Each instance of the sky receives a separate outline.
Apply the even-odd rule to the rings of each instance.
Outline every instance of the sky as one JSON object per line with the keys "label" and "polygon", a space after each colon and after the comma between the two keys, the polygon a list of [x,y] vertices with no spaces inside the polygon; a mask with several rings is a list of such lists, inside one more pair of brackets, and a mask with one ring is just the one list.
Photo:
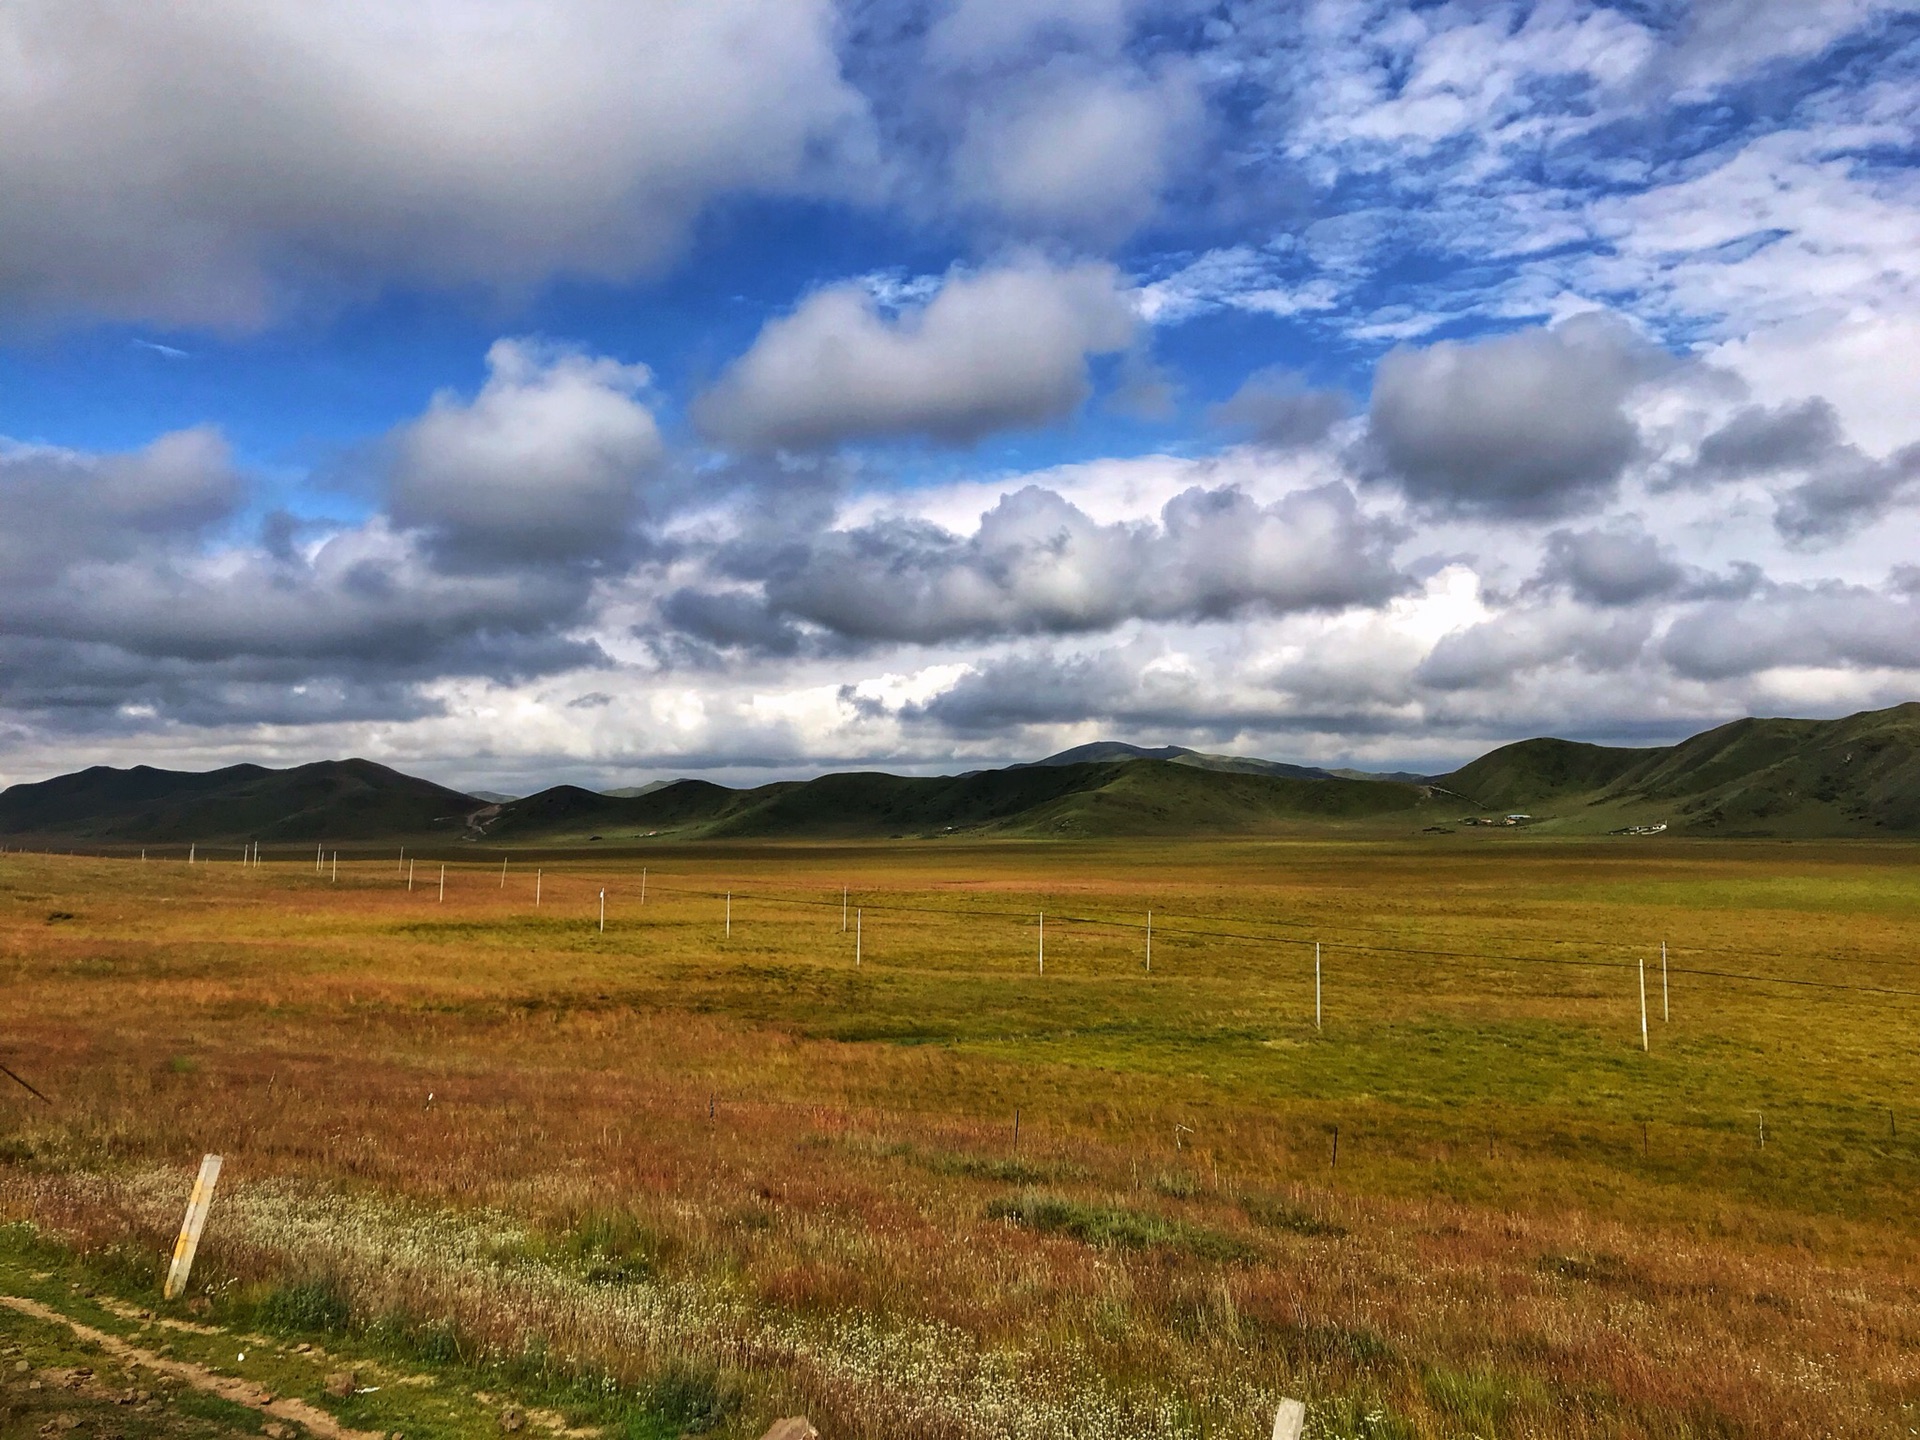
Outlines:
{"label": "sky", "polygon": [[203,768],[360,755],[456,785],[509,791],[699,775],[736,785],[850,768],[950,774],[1105,739],[1431,774],[1530,734],[1650,746],[1747,714],[1835,716],[1920,695],[1920,0],[927,0],[177,0],[17,0],[0,9],[0,784],[101,764]]}

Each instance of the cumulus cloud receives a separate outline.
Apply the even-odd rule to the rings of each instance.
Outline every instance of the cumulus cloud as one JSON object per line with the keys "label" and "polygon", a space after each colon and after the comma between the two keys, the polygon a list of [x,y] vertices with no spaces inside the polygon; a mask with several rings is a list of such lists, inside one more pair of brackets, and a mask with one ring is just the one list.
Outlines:
{"label": "cumulus cloud", "polygon": [[[585,577],[553,567],[445,574],[418,545],[377,518],[281,556],[241,544],[201,545],[190,532],[143,542],[135,552],[73,556],[0,575],[0,695],[10,707],[117,710],[140,704],[174,719],[186,714],[252,720],[301,711],[307,696],[339,713],[364,700],[369,715],[392,714],[408,686],[460,672],[510,679],[600,662],[599,648],[566,635],[591,593]],[[286,693],[265,707],[260,697],[275,685]]]}
{"label": "cumulus cloud", "polygon": [[1441,342],[1426,348],[1399,347],[1382,359],[1375,373],[1369,417],[1371,439],[1385,473],[1415,502],[1435,509],[1501,516],[1554,516],[1587,507],[1609,494],[1640,448],[1639,432],[1625,405],[1634,388],[1662,368],[1663,357],[1618,319],[1594,312],[1553,326],[1474,342]]}
{"label": "cumulus cloud", "polygon": [[850,439],[923,437],[950,444],[967,444],[997,430],[1035,426],[1068,416],[1089,397],[1088,356],[1125,350],[1135,340],[1136,320],[1113,267],[1097,264],[1056,267],[1035,261],[982,272],[953,271],[930,300],[891,316],[882,310],[866,285],[846,284],[815,292],[790,314],[767,323],[754,343],[691,408],[696,423],[711,439],[741,449],[820,449]]}
{"label": "cumulus cloud", "polygon": [[1518,608],[1441,638],[1415,673],[1420,684],[1446,691],[1502,687],[1532,672],[1569,663],[1587,670],[1609,672],[1623,668],[1639,656],[1652,631],[1651,617],[1636,613],[1606,614],[1575,606],[1558,605],[1535,608]]}
{"label": "cumulus cloud", "polygon": [[1814,466],[1827,458],[1843,444],[1841,423],[1832,403],[1817,397],[1771,409],[1763,406],[1746,406],[1703,440],[1698,448],[1698,465],[1710,477],[1740,478]]}
{"label": "cumulus cloud", "polygon": [[1772,407],[1748,406],[1702,440],[1697,453],[1697,473],[1708,478],[1800,477],[1797,483],[1778,492],[1775,526],[1791,543],[1803,546],[1839,539],[1879,518],[1911,492],[1920,476],[1920,444],[1907,446],[1882,461],[1868,456],[1844,438],[1840,418],[1831,402],[1820,396]]}
{"label": "cumulus cloud", "polygon": [[447,554],[471,560],[559,561],[607,554],[622,547],[635,511],[640,482],[661,460],[662,444],[653,416],[640,398],[651,378],[646,368],[527,341],[499,340],[487,352],[488,379],[471,403],[443,391],[426,412],[390,438],[390,511],[399,525],[426,529]]}
{"label": "cumulus cloud", "polygon": [[446,395],[389,439],[390,508],[351,525],[270,512],[253,540],[236,526],[258,483],[234,466],[223,437],[206,428],[168,434],[138,452],[105,455],[0,442],[0,500],[11,520],[0,532],[0,703],[98,718],[127,712],[190,721],[416,715],[432,710],[417,687],[453,674],[482,674],[501,681],[605,662],[599,644],[569,634],[588,612],[599,561],[615,557],[628,543],[639,480],[660,457],[660,438],[639,394],[645,370],[526,342],[502,341],[489,351],[489,380],[471,403]]}
{"label": "cumulus cloud", "polygon": [[1564,585],[1583,602],[1604,607],[1631,605],[1676,591],[1686,579],[1685,569],[1657,539],[1634,524],[1618,524],[1582,531],[1556,530],[1547,537],[1547,553],[1539,575],[1543,583]]}
{"label": "cumulus cloud", "polygon": [[1683,676],[1708,681],[1751,675],[1777,667],[1920,669],[1920,608],[1912,594],[1890,594],[1864,586],[1834,581],[1805,585],[1772,585],[1746,599],[1707,603],[1679,617],[1669,629],[1661,645],[1662,656]]}
{"label": "cumulus cloud", "polygon": [[843,194],[874,168],[864,99],[841,78],[830,0],[602,3],[568,0],[538,10],[403,3],[320,8],[287,0],[232,0],[126,7],[81,0],[23,0],[0,10],[0,190],[0,293],[10,309],[222,326],[256,326],[281,308],[288,290],[361,290],[387,282],[526,284],[559,269],[608,279],[633,275],[673,255],[707,202],[726,193]]}
{"label": "cumulus cloud", "polygon": [[1829,464],[1780,496],[1775,518],[1776,527],[1790,542],[1805,545],[1841,538],[1884,516],[1892,507],[1915,493],[1915,482],[1920,479],[1920,443],[1903,449],[1885,461],[1873,461],[1848,447]]}
{"label": "cumulus cloud", "polygon": [[[926,721],[956,733],[986,735],[1018,727],[1075,724],[1095,717],[1145,719],[1144,712],[1157,708],[1149,691],[1160,690],[1168,711],[1184,712],[1183,698],[1190,698],[1190,686],[1141,665],[1142,656],[1116,648],[1090,654],[1057,655],[1046,651],[997,657],[970,668],[931,698],[903,707],[903,718],[910,724]],[[1158,682],[1174,680],[1172,688]]]}
{"label": "cumulus cloud", "polygon": [[1208,418],[1215,427],[1243,434],[1261,446],[1282,450],[1302,448],[1322,441],[1335,424],[1346,417],[1350,407],[1346,396],[1336,391],[1309,389],[1299,375],[1276,367],[1253,373],[1229,399],[1209,409]]}
{"label": "cumulus cloud", "polygon": [[45,582],[77,566],[117,562],[192,541],[234,514],[245,498],[245,481],[234,467],[225,438],[209,426],[166,434],[137,452],[104,455],[0,441],[0,491],[7,520],[0,528],[0,584],[14,590]]}
{"label": "cumulus cloud", "polygon": [[[1032,485],[1000,499],[968,537],[919,520],[883,520],[851,530],[831,530],[766,557],[765,606],[769,615],[803,623],[850,642],[936,643],[962,637],[1104,630],[1129,619],[1198,620],[1246,612],[1329,611],[1381,601],[1405,585],[1390,556],[1397,529],[1361,510],[1346,486],[1297,491],[1263,506],[1238,489],[1190,489],[1167,502],[1156,521],[1097,522],[1053,491]],[[716,643],[744,643],[763,633],[764,621],[749,618],[734,604],[685,593],[674,596],[668,612]]]}

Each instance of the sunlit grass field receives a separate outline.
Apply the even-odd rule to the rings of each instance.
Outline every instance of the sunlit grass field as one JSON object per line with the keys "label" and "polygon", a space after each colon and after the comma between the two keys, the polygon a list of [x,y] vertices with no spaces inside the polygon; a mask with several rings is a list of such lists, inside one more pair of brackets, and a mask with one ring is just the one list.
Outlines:
{"label": "sunlit grass field", "polygon": [[0,1078],[0,1216],[88,1254],[99,1280],[148,1305],[201,1152],[227,1157],[194,1291],[237,1324],[274,1314],[373,1341],[434,1335],[458,1363],[591,1378],[608,1433],[758,1435],[772,1415],[803,1410],[838,1437],[1266,1436],[1280,1395],[1306,1398],[1315,1436],[1870,1436],[1920,1431],[1920,1094],[1920,849],[1884,844],[1561,842],[1497,835],[1412,841],[690,847],[604,855],[464,850],[416,858],[411,891],[397,855],[342,854],[337,877],[305,858],[0,856],[0,1058],[53,1102]]}

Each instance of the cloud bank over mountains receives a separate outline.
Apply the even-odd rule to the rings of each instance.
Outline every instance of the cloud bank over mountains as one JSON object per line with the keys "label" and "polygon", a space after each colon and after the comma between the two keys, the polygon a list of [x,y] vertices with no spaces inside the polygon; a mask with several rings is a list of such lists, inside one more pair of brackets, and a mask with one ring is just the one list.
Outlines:
{"label": "cloud bank over mountains", "polygon": [[[1186,4],[1184,0],[961,0],[933,5],[562,4],[534,28],[507,5],[349,7],[324,24],[295,5],[196,5],[142,13],[28,2],[0,26],[0,245],[0,303],[34,338],[154,321],[218,347],[318,333],[388,290],[483,293],[501,321],[468,365],[300,476],[249,454],[217,412],[127,444],[0,440],[0,773],[16,779],[97,759],[193,763],[369,751],[469,783],[872,764],[949,770],[1113,735],[1326,761],[1438,766],[1522,733],[1661,740],[1744,711],[1836,713],[1920,692],[1920,184],[1908,162],[1920,113],[1920,5],[1601,5]],[[714,216],[748,203],[896,234],[908,264],[856,270],[831,254],[776,305],[714,321],[727,347],[682,373],[618,333],[542,333],[513,324],[522,296],[563,280],[639,301],[700,264]]]}

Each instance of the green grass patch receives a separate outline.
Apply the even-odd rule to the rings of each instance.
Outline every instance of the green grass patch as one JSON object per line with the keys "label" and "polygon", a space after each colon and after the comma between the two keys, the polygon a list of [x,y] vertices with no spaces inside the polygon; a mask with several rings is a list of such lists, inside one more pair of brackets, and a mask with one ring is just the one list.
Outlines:
{"label": "green grass patch", "polygon": [[1483,1370],[1462,1370],[1433,1365],[1423,1373],[1422,1385],[1429,1402],[1456,1425],[1488,1440],[1496,1440],[1500,1435],[1524,1433],[1527,1416],[1548,1413],[1553,1403],[1546,1387],[1534,1379]]}
{"label": "green grass patch", "polygon": [[351,1306],[344,1290],[336,1281],[322,1278],[276,1286],[261,1303],[258,1312],[259,1323],[272,1333],[325,1335],[346,1332],[352,1317]]}
{"label": "green grass patch", "polygon": [[1250,1220],[1266,1229],[1319,1238],[1339,1238],[1348,1234],[1345,1227],[1321,1215],[1280,1198],[1270,1196],[1248,1195],[1240,1198],[1239,1204]]}
{"label": "green grass patch", "polygon": [[1088,1204],[1054,1196],[1031,1193],[992,1201],[985,1210],[989,1218],[1005,1220],[1045,1234],[1060,1234],[1099,1248],[1130,1250],[1163,1249],[1214,1262],[1251,1261],[1259,1251],[1237,1237],[1149,1212],[1123,1207]]}
{"label": "green grass patch", "polygon": [[545,1259],[561,1261],[591,1283],[612,1285],[637,1283],[657,1277],[675,1247],[671,1241],[624,1210],[589,1210],[578,1215],[565,1235],[549,1245]]}

